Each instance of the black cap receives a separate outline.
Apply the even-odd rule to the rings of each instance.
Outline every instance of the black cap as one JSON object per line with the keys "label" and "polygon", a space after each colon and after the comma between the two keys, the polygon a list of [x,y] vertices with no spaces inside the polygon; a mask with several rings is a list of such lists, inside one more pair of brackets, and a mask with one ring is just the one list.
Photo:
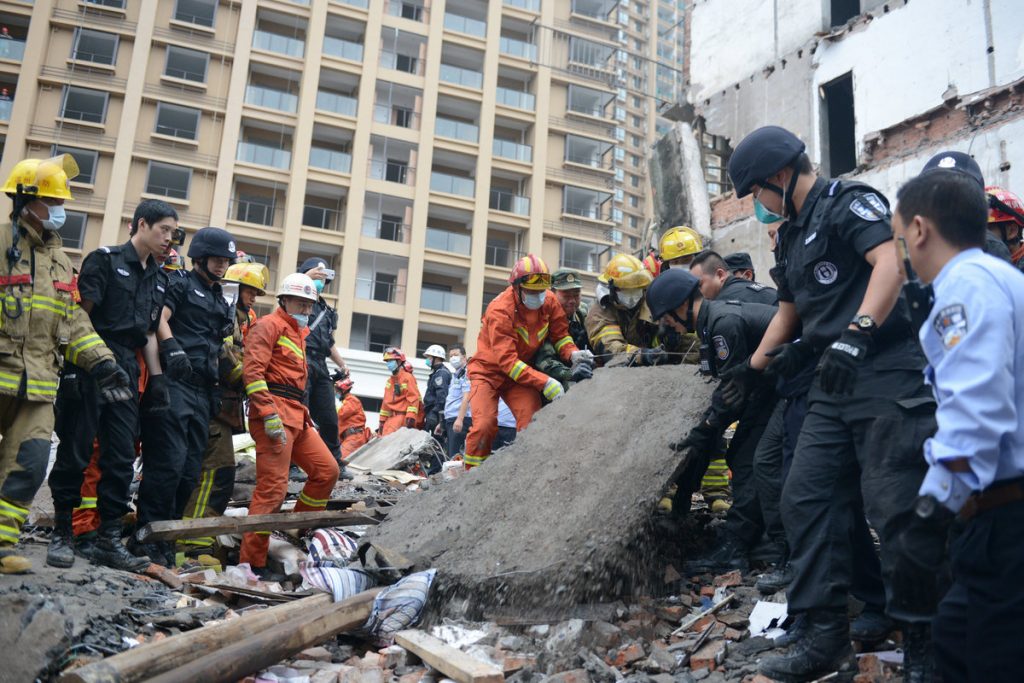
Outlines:
{"label": "black cap", "polygon": [[[297,272],[305,274],[310,270],[317,268],[317,267],[328,268],[327,260],[319,257],[310,257],[303,261],[297,270]],[[330,280],[325,280],[326,284],[330,282]]]}
{"label": "black cap", "polygon": [[728,255],[723,258],[728,270],[732,272],[740,270],[752,270],[754,269],[751,257],[748,252],[737,252]]}
{"label": "black cap", "polygon": [[750,194],[752,185],[763,181],[793,163],[806,149],[805,144],[791,132],[779,126],[764,126],[747,135],[736,147],[728,162],[728,171],[738,199]]}
{"label": "black cap", "polygon": [[985,185],[984,178],[980,167],[973,157],[965,153],[956,151],[945,151],[935,155],[926,163],[921,172],[922,175],[929,172],[939,170],[954,170],[965,174],[976,180],[984,190]]}
{"label": "black cap", "polygon": [[679,268],[672,268],[661,273],[648,287],[645,294],[645,299],[652,318],[656,321],[664,315],[682,306],[700,284],[698,278],[685,269]]}

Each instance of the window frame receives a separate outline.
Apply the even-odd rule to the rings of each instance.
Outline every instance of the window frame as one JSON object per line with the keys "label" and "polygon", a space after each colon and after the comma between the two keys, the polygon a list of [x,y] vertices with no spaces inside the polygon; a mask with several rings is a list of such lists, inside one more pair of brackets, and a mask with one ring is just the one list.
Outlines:
{"label": "window frame", "polygon": [[[110,99],[110,93],[105,91],[68,84],[64,86],[62,95],[61,108],[59,114],[60,118],[75,121],[81,121],[87,123],[98,125],[105,125]],[[99,121],[93,121],[82,118],[69,117],[67,114],[67,105],[69,96],[72,90],[83,91],[90,93],[100,93],[103,97],[103,106]]]}
{"label": "window frame", "polygon": [[[156,114],[154,122],[154,133],[177,139],[184,140],[198,141],[200,125],[202,117],[202,110],[177,104],[160,101],[157,102]],[[196,113],[195,126],[195,133],[194,137],[189,138],[176,135],[169,133],[164,133],[159,130],[161,110],[162,107],[176,108],[183,110],[193,111]]]}
{"label": "window frame", "polygon": [[[72,43],[71,56],[72,60],[94,64],[98,64],[105,67],[115,67],[117,62],[120,38],[119,34],[82,27],[76,27]],[[78,56],[81,39],[83,32],[105,36],[109,36],[113,38],[113,47],[111,59],[109,63],[89,59],[85,59]]]}
{"label": "window frame", "polygon": [[[149,160],[147,166],[146,182],[144,191],[148,194],[165,197],[175,200],[188,202],[191,191],[191,179],[195,170],[190,167]],[[151,188],[153,166],[157,166],[172,169],[184,169],[188,174],[184,197],[179,197],[172,195],[153,191]]]}
{"label": "window frame", "polygon": [[[62,243],[65,248],[82,250],[84,245],[84,239],[87,232],[89,219],[89,214],[82,211],[72,211],[66,211],[66,217],[64,225],[61,230]],[[78,238],[78,243],[76,247],[70,243],[74,241],[70,239],[69,225],[70,227],[73,221],[79,217],[81,217],[81,229]]]}
{"label": "window frame", "polygon": [[175,21],[192,26],[196,26],[206,29],[215,29],[219,2],[216,0],[212,0],[213,14],[211,22],[209,25],[184,19],[178,18],[179,7],[181,0],[175,0],[175,4],[174,11],[171,18]]}
{"label": "window frame", "polygon": [[[206,85],[208,77],[210,60],[210,53],[199,50],[195,50],[174,45],[167,45],[165,52],[165,64],[161,76],[187,82],[191,84],[202,85]],[[172,51],[178,51],[189,52],[204,55],[205,61],[203,69],[202,80],[196,80],[183,76],[178,76],[168,73],[169,64],[171,59]]]}
{"label": "window frame", "polygon": [[[67,153],[72,155],[79,167],[80,174],[70,182],[91,185],[95,184],[96,177],[99,160],[99,152],[95,150],[54,143],[51,147],[51,157],[55,157],[62,154]],[[82,180],[82,165],[80,159],[87,155],[91,155],[92,159],[92,172],[89,180]]]}

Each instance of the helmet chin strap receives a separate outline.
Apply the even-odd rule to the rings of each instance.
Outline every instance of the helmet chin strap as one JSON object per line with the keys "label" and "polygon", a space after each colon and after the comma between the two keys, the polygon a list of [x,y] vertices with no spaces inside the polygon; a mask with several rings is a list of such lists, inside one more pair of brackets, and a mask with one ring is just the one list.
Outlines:
{"label": "helmet chin strap", "polygon": [[676,309],[672,309],[669,314],[675,321],[684,326],[687,331],[693,332],[695,328],[693,312],[694,308],[694,303],[692,295],[687,299],[688,308],[687,308],[686,319],[681,318],[676,311]]}
{"label": "helmet chin strap", "polygon": [[206,279],[213,283],[220,281],[221,277],[214,274],[207,267],[209,257],[207,256],[196,261],[194,268],[200,271]]}

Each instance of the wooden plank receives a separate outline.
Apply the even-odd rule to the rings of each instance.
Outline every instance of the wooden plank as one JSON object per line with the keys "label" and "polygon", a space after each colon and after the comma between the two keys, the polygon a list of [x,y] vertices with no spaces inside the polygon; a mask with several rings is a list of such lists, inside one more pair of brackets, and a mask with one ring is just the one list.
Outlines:
{"label": "wooden plank", "polygon": [[503,683],[504,673],[498,668],[476,659],[422,631],[406,630],[396,633],[395,643],[408,650],[433,667],[459,683]]}
{"label": "wooden plank", "polygon": [[136,532],[136,537],[139,542],[163,541],[233,533],[295,529],[317,528],[335,526],[376,525],[377,519],[360,513],[324,510],[324,511],[279,513],[238,517],[227,516],[152,522],[147,524]]}

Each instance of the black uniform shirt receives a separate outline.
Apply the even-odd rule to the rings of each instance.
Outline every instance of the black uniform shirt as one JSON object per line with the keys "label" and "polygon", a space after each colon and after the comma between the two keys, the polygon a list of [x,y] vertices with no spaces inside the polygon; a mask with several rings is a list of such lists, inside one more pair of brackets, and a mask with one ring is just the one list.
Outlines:
{"label": "black uniform shirt", "polygon": [[144,347],[148,333],[156,331],[170,279],[153,258],[142,264],[134,245],[129,241],[121,246],[103,247],[90,253],[84,260],[78,282],[78,288],[82,298],[93,303],[90,318],[97,333],[107,342],[133,349]]}
{"label": "black uniform shirt", "polygon": [[[802,338],[820,350],[832,343],[849,325],[861,305],[873,268],[863,257],[870,250],[892,238],[887,199],[869,186],[851,181],[819,179],[812,186],[796,219],[783,225],[778,234],[777,265],[771,271],[778,288],[779,301],[794,302],[803,327]],[[913,335],[904,303],[898,302],[875,336],[876,341]]]}
{"label": "black uniform shirt", "polygon": [[231,308],[224,298],[219,284],[206,285],[201,277],[193,270],[185,277],[171,280],[165,303],[172,313],[169,323],[173,336],[185,351],[194,371],[212,383],[218,379],[218,360],[225,338],[231,336],[233,328],[233,317]]}
{"label": "black uniform shirt", "polygon": [[305,343],[307,361],[311,363],[325,364],[331,349],[335,344],[334,335],[338,322],[337,312],[320,297],[314,304],[309,317],[310,330]]}
{"label": "black uniform shirt", "polygon": [[425,414],[437,413],[439,419],[443,421],[443,414],[447,397],[449,385],[452,380],[452,372],[442,363],[430,373],[427,383],[427,389],[423,396]]}
{"label": "black uniform shirt", "polygon": [[715,300],[732,300],[751,303],[756,303],[777,306],[778,302],[778,293],[774,288],[755,282],[749,281],[730,274]]}

